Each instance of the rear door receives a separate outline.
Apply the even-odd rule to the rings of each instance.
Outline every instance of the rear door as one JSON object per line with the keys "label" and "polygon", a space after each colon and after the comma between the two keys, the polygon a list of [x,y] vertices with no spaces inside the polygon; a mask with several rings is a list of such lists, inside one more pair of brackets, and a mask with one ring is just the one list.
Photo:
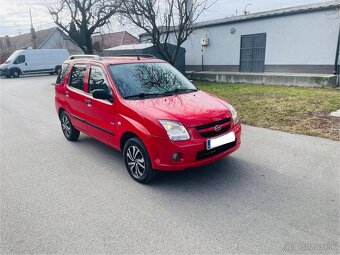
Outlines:
{"label": "rear door", "polygon": [[92,94],[93,90],[98,89],[103,89],[113,96],[113,91],[109,83],[106,75],[103,66],[99,65],[91,65],[89,70],[88,81],[87,83],[88,85],[84,109],[85,116],[85,120],[87,124],[87,131],[98,139],[112,146],[116,147],[118,143],[117,136],[115,135],[116,131],[115,120],[116,118],[115,105],[114,101],[111,102],[107,100],[97,99],[93,98]]}
{"label": "rear door", "polygon": [[68,84],[65,92],[68,114],[70,115],[72,123],[74,126],[81,130],[86,130],[86,125],[84,119],[85,119],[84,110],[84,106],[86,97],[86,93],[84,92],[85,84],[86,64],[74,64],[71,71],[69,78]]}

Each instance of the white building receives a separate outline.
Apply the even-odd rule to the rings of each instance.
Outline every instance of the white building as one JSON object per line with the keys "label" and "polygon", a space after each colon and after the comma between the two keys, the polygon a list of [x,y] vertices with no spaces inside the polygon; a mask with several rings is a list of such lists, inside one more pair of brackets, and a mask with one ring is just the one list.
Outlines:
{"label": "white building", "polygon": [[[195,24],[193,32],[187,41],[182,45],[186,50],[186,71],[201,71],[248,72],[312,73],[333,74],[336,67],[335,63],[338,63],[339,45],[340,0],[287,8],[208,21]],[[141,34],[141,40],[146,40]]]}

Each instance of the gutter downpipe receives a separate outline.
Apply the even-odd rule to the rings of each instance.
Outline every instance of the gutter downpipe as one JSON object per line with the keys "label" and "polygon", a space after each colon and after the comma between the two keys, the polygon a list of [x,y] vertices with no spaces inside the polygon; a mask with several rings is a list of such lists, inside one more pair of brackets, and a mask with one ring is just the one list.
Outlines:
{"label": "gutter downpipe", "polygon": [[339,23],[339,28],[338,37],[337,46],[335,59],[334,70],[334,74],[340,75],[339,74],[339,67],[338,63],[339,61],[339,57],[340,51],[339,53],[340,43],[340,25]]}

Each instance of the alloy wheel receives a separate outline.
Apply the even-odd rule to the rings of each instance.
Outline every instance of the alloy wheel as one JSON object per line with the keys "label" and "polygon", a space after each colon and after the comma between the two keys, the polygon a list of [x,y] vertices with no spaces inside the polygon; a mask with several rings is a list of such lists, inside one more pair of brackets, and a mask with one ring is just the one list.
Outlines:
{"label": "alloy wheel", "polygon": [[68,139],[71,135],[71,124],[67,116],[65,115],[63,115],[61,121],[62,129],[64,134]]}
{"label": "alloy wheel", "polygon": [[139,148],[134,145],[132,145],[127,149],[126,156],[128,158],[126,158],[129,169],[131,173],[136,179],[140,179],[145,174],[146,166],[144,157],[142,153],[139,149]]}

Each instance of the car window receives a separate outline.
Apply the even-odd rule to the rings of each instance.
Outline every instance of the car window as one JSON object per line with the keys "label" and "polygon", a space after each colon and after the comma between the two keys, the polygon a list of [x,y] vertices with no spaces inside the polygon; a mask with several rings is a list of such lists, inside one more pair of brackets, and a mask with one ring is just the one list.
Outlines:
{"label": "car window", "polygon": [[109,93],[108,94],[112,95],[112,92],[110,88],[105,74],[102,68],[92,65],[94,66],[91,66],[88,84],[89,92],[90,93],[91,93],[96,89],[102,89]]}
{"label": "car window", "polygon": [[62,67],[59,74],[58,75],[58,82],[56,83],[61,83],[63,82],[69,66],[69,64],[65,64],[65,62],[62,66]]}
{"label": "car window", "polygon": [[84,80],[86,69],[86,65],[80,64],[75,64],[72,69],[70,77],[69,86],[73,87],[80,90],[84,90]]}
{"label": "car window", "polygon": [[25,55],[20,55],[15,59],[14,64],[18,64],[26,62],[25,61]]}

